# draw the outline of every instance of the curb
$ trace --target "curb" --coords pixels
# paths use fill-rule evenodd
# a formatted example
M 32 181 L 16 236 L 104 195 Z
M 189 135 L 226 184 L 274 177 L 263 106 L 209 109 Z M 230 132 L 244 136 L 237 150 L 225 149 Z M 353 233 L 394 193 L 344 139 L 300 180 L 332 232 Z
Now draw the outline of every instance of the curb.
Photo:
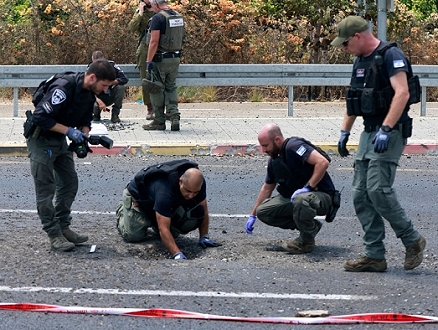
M 262 148 L 258 145 L 253 144 L 239 145 L 191 145 L 187 144 L 179 145 L 153 145 L 144 144 L 140 145 L 117 145 L 110 149 L 106 149 L 101 146 L 90 146 L 94 155 L 128 155 L 143 156 L 150 155 L 185 156 L 248 156 L 263 155 Z M 428 144 L 415 143 L 406 145 L 403 154 L 414 155 L 438 155 L 438 144 Z M 27 157 L 28 153 L 25 145 L 18 145 L 12 146 L 0 145 L 0 156 L 7 157 Z M 318 146 L 331 155 L 337 154 L 337 143 L 319 143 Z M 349 149 L 352 154 L 357 152 L 357 144 L 349 145 Z

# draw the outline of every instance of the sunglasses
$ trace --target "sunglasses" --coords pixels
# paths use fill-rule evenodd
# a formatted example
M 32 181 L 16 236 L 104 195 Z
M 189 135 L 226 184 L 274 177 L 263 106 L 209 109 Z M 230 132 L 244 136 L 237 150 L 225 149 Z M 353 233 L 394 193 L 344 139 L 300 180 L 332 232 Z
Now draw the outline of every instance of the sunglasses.
M 353 37 L 354 39 L 354 35 L 350 37 L 345 40 L 342 44 L 342 46 L 347 47 L 349 42 Z

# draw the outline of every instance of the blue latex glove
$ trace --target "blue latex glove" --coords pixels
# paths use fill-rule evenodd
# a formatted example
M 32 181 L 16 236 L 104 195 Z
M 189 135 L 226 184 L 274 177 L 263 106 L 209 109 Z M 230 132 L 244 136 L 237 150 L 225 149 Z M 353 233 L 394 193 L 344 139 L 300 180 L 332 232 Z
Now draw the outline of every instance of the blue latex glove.
M 380 129 L 379 130 L 373 140 L 374 146 L 374 151 L 377 153 L 382 153 L 386 151 L 387 151 L 388 147 L 389 140 L 390 138 L 391 132 L 385 132 Z
M 187 259 L 185 255 L 181 252 L 179 252 L 173 255 L 173 259 L 178 260 L 180 260 Z
M 350 132 L 346 130 L 341 130 L 341 134 L 340 138 L 338 142 L 338 153 L 339 153 L 341 157 L 345 157 L 349 155 L 349 152 L 346 146 L 349 138 Z
M 199 240 L 199 244 L 202 248 L 213 247 L 217 247 L 223 245 L 212 240 L 210 240 L 208 236 L 202 236 Z
M 254 224 L 257 218 L 255 215 L 250 215 L 246 223 L 245 228 L 247 234 L 253 234 Z
M 151 62 L 147 62 L 147 70 L 150 74 L 153 69 L 153 63 Z
M 87 138 L 86 134 L 79 130 L 71 127 L 69 127 L 67 133 L 67 135 L 70 139 L 72 141 L 79 144 L 80 143 L 81 143 Z
M 311 191 L 309 188 L 305 187 L 302 188 L 297 190 L 292 194 L 291 198 L 291 202 L 293 202 L 295 196 L 299 194 L 308 193 Z

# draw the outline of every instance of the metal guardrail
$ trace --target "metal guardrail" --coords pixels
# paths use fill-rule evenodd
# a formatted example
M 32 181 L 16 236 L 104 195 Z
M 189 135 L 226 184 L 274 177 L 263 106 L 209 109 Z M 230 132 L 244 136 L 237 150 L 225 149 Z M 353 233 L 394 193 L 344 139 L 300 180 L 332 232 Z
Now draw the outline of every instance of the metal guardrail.
M 293 86 L 348 86 L 350 81 L 352 65 L 348 64 L 331 65 L 326 64 L 204 64 L 181 64 L 177 78 L 177 85 L 182 86 L 288 86 L 288 116 L 293 116 Z M 18 117 L 18 87 L 37 87 L 41 81 L 59 72 L 68 71 L 82 72 L 86 70 L 86 65 L 5 65 L 0 67 L 0 87 L 9 87 L 14 89 L 14 106 L 13 115 Z M 413 71 L 419 76 L 422 87 L 421 116 L 426 116 L 426 87 L 438 87 L 438 66 L 424 65 L 413 65 Z M 141 86 L 139 73 L 134 64 L 119 64 L 121 68 L 130 80 L 127 86 Z

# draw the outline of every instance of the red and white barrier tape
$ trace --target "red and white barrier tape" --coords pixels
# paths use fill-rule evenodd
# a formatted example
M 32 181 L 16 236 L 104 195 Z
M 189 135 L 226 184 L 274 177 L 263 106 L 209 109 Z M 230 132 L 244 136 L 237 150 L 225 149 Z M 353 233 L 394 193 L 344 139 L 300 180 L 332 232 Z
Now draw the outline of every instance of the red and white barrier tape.
M 159 318 L 193 319 L 202 320 L 230 321 L 239 322 L 265 323 L 288 324 L 347 324 L 370 323 L 438 323 L 438 317 L 425 316 L 394 313 L 370 313 L 320 317 L 236 317 L 207 314 L 170 309 L 164 309 L 156 308 L 148 309 L 126 308 L 100 308 L 69 306 L 62 306 L 41 304 L 25 303 L 0 303 L 0 310 L 6 310 L 59 313 L 84 314 L 113 315 L 132 316 L 140 317 Z

